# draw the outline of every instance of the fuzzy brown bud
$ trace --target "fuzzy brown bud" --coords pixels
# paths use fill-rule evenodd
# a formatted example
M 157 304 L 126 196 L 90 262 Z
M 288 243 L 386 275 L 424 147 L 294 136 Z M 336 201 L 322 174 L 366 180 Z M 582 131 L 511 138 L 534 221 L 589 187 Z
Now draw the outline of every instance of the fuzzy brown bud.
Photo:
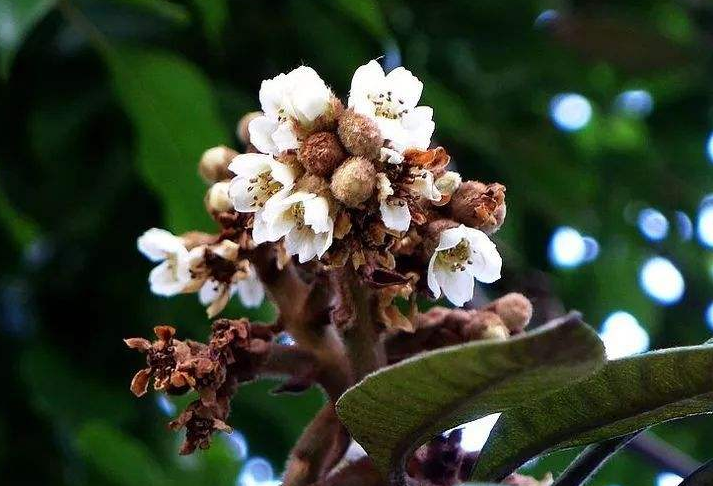
M 375 122 L 366 116 L 355 112 L 350 109 L 343 113 L 339 120 L 337 132 L 341 141 L 344 146 L 352 155 L 361 156 L 372 159 L 377 158 L 384 143 L 384 139 L 378 127 Z
M 357 207 L 371 196 L 375 188 L 376 182 L 376 171 L 372 162 L 362 157 L 351 157 L 344 162 L 335 172 L 332 179 L 330 187 L 335 198 L 349 207 Z
M 316 194 L 319 196 L 330 196 L 330 187 L 328 181 L 321 177 L 313 174 L 306 174 L 299 179 L 296 185 L 297 190 Z
M 510 293 L 490 303 L 485 309 L 498 315 L 509 330 L 514 333 L 522 332 L 529 323 L 532 317 L 533 311 L 533 307 L 531 303 L 524 295 L 517 293 Z
M 307 172 L 324 177 L 331 175 L 338 166 L 347 157 L 336 135 L 331 132 L 318 132 L 309 136 L 303 143 L 298 152 L 298 159 Z
M 198 171 L 200 175 L 206 182 L 210 184 L 227 179 L 233 178 L 234 174 L 227 169 L 234 157 L 238 155 L 236 151 L 225 146 L 218 146 L 209 149 L 204 152 L 199 163 Z
M 238 123 L 236 130 L 236 134 L 238 138 L 243 144 L 248 145 L 250 142 L 249 125 L 251 121 L 258 117 L 262 115 L 262 112 L 258 111 L 245 114 Z
M 498 230 L 503 223 L 506 214 L 505 191 L 505 186 L 497 183 L 487 184 L 476 181 L 467 181 L 462 183 L 458 189 L 453 195 L 450 205 L 450 211 L 453 219 L 468 226 L 481 230 L 487 234 L 491 234 Z
M 230 182 L 226 181 L 222 181 L 216 183 L 209 188 L 206 194 L 204 201 L 205 207 L 209 214 L 219 213 L 232 210 L 233 209 L 233 205 L 228 193 Z

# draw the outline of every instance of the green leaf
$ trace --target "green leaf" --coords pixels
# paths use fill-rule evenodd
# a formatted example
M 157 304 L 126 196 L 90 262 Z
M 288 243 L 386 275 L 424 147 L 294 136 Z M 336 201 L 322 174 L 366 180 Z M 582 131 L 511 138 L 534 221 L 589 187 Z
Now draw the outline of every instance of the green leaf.
M 109 0 L 114 3 L 126 5 L 164 18 L 180 24 L 186 23 L 189 19 L 189 15 L 188 11 L 184 6 L 165 0 Z
M 199 12 L 203 28 L 206 38 L 210 41 L 213 46 L 217 46 L 225 27 L 229 12 L 228 5 L 226 0 L 193 0 L 193 5 Z
M 498 480 L 531 458 L 542 453 L 599 442 L 628 434 L 662 422 L 691 415 L 709 413 L 713 410 L 713 346 L 703 345 L 663 350 L 609 362 L 598 372 L 589 378 L 525 406 L 505 412 L 496 424 L 482 451 L 472 477 L 479 479 Z
M 679 486 L 710 486 L 713 482 L 713 460 L 706 463 L 699 468 L 687 477 L 684 480 Z
M 521 336 L 505 341 L 480 341 L 429 352 L 371 374 L 344 394 L 337 404 L 338 414 L 357 441 L 361 444 L 384 473 L 400 465 L 406 456 L 427 440 L 447 429 L 520 404 L 523 400 L 545 394 L 593 372 L 604 360 L 603 346 L 596 333 L 575 315 L 569 315 Z
M 379 5 L 376 0 L 333 0 L 328 4 L 341 11 L 377 39 L 384 41 L 390 37 L 390 33 Z
M 104 52 L 112 74 L 114 88 L 135 129 L 137 166 L 146 181 L 162 199 L 168 227 L 175 232 L 188 231 L 208 222 L 202 201 L 206 189 L 197 174 L 197 164 L 204 150 L 228 141 L 228 132 L 220 120 L 213 91 L 208 81 L 198 69 L 186 60 L 169 53 L 153 50 L 122 48 L 107 48 Z
M 0 0 L 0 19 L 1 23 L 0 30 L 0 74 L 4 79 L 8 78 L 11 66 L 15 56 L 25 38 L 33 28 L 54 6 L 56 0 Z
M 80 453 L 98 472 L 104 476 L 108 483 L 120 486 L 142 486 L 146 485 L 163 486 L 168 484 L 164 472 L 145 445 L 106 423 L 97 421 L 85 425 L 77 435 L 77 446 Z

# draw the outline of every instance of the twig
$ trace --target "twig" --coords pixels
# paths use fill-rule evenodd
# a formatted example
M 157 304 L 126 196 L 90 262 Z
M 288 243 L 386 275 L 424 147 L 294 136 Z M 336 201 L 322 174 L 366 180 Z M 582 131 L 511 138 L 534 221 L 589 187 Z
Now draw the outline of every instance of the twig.
M 626 436 L 612 439 L 593 445 L 587 447 L 567 468 L 557 479 L 553 486 L 579 486 L 584 484 L 619 450 L 632 440 L 636 434 L 632 434 Z
M 627 446 L 628 449 L 639 454 L 646 460 L 658 468 L 672 472 L 684 478 L 700 467 L 700 463 L 691 457 L 649 432 L 644 432 L 632 440 Z

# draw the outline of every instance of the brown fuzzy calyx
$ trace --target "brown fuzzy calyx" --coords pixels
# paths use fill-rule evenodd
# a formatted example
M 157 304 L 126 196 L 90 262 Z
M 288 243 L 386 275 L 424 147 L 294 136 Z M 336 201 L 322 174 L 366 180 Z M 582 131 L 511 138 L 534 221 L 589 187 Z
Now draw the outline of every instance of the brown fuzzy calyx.
M 342 143 L 349 153 L 356 156 L 362 156 L 371 159 L 378 158 L 380 150 L 384 143 L 384 139 L 378 127 L 375 122 L 366 116 L 355 112 L 351 109 L 345 111 L 339 120 L 337 132 Z
M 319 196 L 327 197 L 331 197 L 330 186 L 327 180 L 317 175 L 307 173 L 299 179 L 296 185 L 296 190 L 303 191 L 315 194 Z
M 357 207 L 368 199 L 374 191 L 376 183 L 376 170 L 372 162 L 365 158 L 361 157 L 351 157 L 344 162 L 334 173 L 330 185 L 331 190 L 335 198 L 344 204 L 349 207 Z
M 309 136 L 302 144 L 297 155 L 298 160 L 308 173 L 324 177 L 331 175 L 338 166 L 347 157 L 337 137 L 333 132 L 316 132 Z
M 511 333 L 521 333 L 529 323 L 533 314 L 533 307 L 531 302 L 523 295 L 519 293 L 510 293 L 495 300 L 483 309 L 493 312 L 497 314 Z
M 491 234 L 497 231 L 503 223 L 506 213 L 505 193 L 507 189 L 502 184 L 496 183 L 487 184 L 477 181 L 467 181 L 462 183 L 458 189 L 453 195 L 449 206 L 451 215 L 453 219 L 468 226 L 481 230 L 487 234 Z
M 209 188 L 205 195 L 204 202 L 207 212 L 210 214 L 220 213 L 233 210 L 233 205 L 228 193 L 230 182 L 226 181 L 222 181 L 214 184 Z
M 216 182 L 232 178 L 234 174 L 228 170 L 228 166 L 231 162 L 239 153 L 234 150 L 225 146 L 218 146 L 209 149 L 204 152 L 198 166 L 198 170 L 200 175 L 206 183 L 212 184 Z

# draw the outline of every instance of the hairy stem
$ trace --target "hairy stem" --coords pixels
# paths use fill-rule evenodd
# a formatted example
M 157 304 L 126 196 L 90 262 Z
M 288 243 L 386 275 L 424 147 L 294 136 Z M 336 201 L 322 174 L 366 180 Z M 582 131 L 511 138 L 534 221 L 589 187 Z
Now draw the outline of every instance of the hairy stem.
M 356 379 L 361 379 L 367 374 L 378 369 L 386 364 L 386 355 L 383 343 L 379 338 L 379 334 L 374 317 L 376 313 L 376 306 L 375 297 L 368 285 L 360 281 L 354 270 L 348 266 L 332 271 L 332 286 L 336 290 L 338 312 L 347 317 L 346 322 L 342 322 L 344 340 L 352 369 Z

